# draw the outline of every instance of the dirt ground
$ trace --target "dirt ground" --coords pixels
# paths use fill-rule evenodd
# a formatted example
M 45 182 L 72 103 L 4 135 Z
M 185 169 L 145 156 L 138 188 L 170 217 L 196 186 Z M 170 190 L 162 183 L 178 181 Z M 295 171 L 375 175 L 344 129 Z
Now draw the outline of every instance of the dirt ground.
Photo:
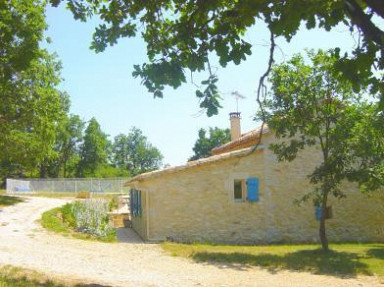
M 87 241 L 68 238 L 45 231 L 37 221 L 44 211 L 64 204 L 65 200 L 52 198 L 30 197 L 25 202 L 12 206 L 0 209 L 0 265 L 11 265 L 35 270 L 43 273 L 53 278 L 63 278 L 85 283 L 100 284 L 104 286 L 232 286 L 280 287 L 286 286 L 321 287 L 327 286 L 338 287 L 357 287 L 384 286 L 374 277 L 341 278 L 332 276 L 318 275 L 302 272 L 282 271 L 273 273 L 260 268 L 240 265 L 232 266 L 195 263 L 190 260 L 168 256 L 157 244 L 144 244 L 132 231 L 123 229 L 119 231 L 119 238 L 126 238 L 125 242 L 112 244 Z

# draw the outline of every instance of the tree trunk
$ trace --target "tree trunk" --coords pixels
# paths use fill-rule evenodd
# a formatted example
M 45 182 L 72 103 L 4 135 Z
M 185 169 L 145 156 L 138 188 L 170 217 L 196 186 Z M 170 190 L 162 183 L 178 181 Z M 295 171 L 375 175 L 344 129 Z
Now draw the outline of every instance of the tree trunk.
M 46 178 L 46 169 L 44 164 L 43 162 L 40 166 L 39 175 L 40 178 Z
M 63 164 L 63 177 L 66 178 L 67 176 L 67 166 L 65 161 Z
M 327 251 L 329 250 L 328 241 L 326 233 L 326 228 L 325 223 L 326 217 L 325 219 L 327 203 L 328 191 L 324 191 L 323 197 L 322 200 L 322 206 L 321 204 L 322 210 L 321 217 L 320 221 L 319 232 L 320 239 L 322 246 L 323 251 Z
M 324 213 L 325 209 L 323 206 L 322 211 L 322 216 L 320 220 L 319 234 L 322 246 L 323 251 L 327 251 L 329 250 L 328 241 L 326 233 L 325 222 Z

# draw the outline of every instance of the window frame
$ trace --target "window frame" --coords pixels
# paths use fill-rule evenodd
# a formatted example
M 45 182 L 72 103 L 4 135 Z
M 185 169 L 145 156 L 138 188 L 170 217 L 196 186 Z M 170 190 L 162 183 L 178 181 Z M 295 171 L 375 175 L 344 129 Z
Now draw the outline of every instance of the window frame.
M 233 181 L 233 191 L 232 198 L 235 203 L 241 203 L 246 201 L 246 179 L 242 178 L 234 178 Z M 236 183 L 240 183 L 241 191 L 241 198 L 236 198 Z
M 249 204 L 258 203 L 260 202 L 260 191 L 262 186 L 261 179 L 259 174 L 239 173 L 231 173 L 228 178 L 229 179 L 225 181 L 225 185 L 228 192 L 228 203 L 237 205 L 236 204 L 248 202 Z M 248 180 L 253 178 L 257 178 L 258 180 L 258 200 L 254 201 L 249 201 L 248 198 L 248 183 L 247 185 Z M 240 200 L 239 198 L 235 198 L 235 181 L 241 181 L 242 183 L 242 199 Z

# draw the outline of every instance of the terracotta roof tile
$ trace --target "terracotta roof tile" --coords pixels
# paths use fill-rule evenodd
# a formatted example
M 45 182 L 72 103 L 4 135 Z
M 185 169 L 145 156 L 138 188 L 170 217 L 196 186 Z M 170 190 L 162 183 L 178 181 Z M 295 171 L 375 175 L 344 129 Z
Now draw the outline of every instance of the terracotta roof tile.
M 260 134 L 261 128 L 261 126 L 256 129 L 251 131 L 244 134 L 239 138 L 233 141 L 227 143 L 211 150 L 213 155 L 218 155 L 227 152 L 252 146 L 256 144 Z M 262 134 L 266 134 L 270 132 L 266 124 L 263 127 Z
M 216 155 L 210 157 L 188 162 L 187 164 L 179 166 L 166 168 L 138 175 L 132 178 L 125 183 L 125 186 L 130 186 L 133 182 L 145 180 L 145 179 L 160 176 L 165 174 L 169 174 L 200 166 L 204 165 L 218 161 L 236 157 L 240 157 L 251 153 L 254 151 L 253 148 L 245 148 L 229 152 Z M 257 150 L 263 150 L 264 148 L 263 146 L 259 146 Z

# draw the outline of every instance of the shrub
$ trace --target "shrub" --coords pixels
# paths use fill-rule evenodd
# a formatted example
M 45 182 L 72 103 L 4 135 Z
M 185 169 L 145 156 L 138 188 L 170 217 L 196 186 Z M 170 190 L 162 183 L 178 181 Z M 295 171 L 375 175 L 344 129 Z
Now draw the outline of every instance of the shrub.
M 92 200 L 80 201 L 72 203 L 68 203 L 61 207 L 52 209 L 43 213 L 41 223 L 43 227 L 58 233 L 69 234 L 77 238 L 84 239 L 94 239 L 105 242 L 116 242 L 116 230 L 109 224 L 108 207 L 109 203 L 105 200 L 100 199 L 98 200 Z
M 73 228 L 76 228 L 76 219 L 73 213 L 72 208 L 72 204 L 70 203 L 68 203 L 63 206 L 62 205 L 60 212 L 61 210 L 62 221 L 66 223 L 69 226 Z
M 113 196 L 110 200 L 108 206 L 108 210 L 110 211 L 114 210 L 118 208 L 118 201 L 117 196 Z
M 80 232 L 89 234 L 98 237 L 108 237 L 113 230 L 112 226 L 109 224 L 108 207 L 108 202 L 104 200 L 100 199 L 95 199 L 93 200 L 77 201 L 72 204 L 72 213 L 75 219 L 76 230 Z
M 41 222 L 43 227 L 53 231 L 55 232 L 66 233 L 68 232 L 68 227 L 62 222 L 64 221 L 62 217 L 62 215 L 60 219 L 61 211 L 62 207 L 58 207 L 47 211 L 42 214 Z

